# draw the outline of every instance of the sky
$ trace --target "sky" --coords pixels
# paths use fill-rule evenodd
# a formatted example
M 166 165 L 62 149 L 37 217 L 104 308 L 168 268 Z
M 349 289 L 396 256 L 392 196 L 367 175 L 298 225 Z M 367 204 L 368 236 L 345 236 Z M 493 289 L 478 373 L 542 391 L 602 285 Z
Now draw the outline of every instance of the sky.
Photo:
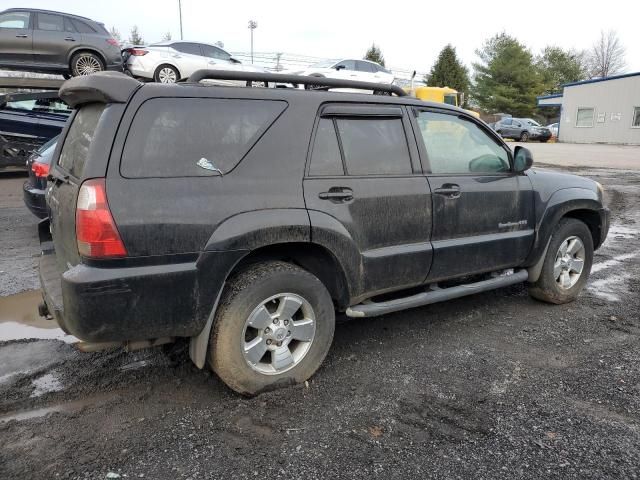
M 281 0 L 275 1 L 182 0 L 184 39 L 213 43 L 222 40 L 227 51 L 247 53 L 250 49 L 249 19 L 259 24 L 254 33 L 254 48 L 256 52 L 277 52 L 327 58 L 362 57 L 373 41 L 381 48 L 388 67 L 428 72 L 442 47 L 450 42 L 468 67 L 476 60 L 475 50 L 488 38 L 503 31 L 517 38 L 536 54 L 546 45 L 555 45 L 565 48 L 588 49 L 599 36 L 601 30 L 615 29 L 626 50 L 627 72 L 640 71 L 640 42 L 638 38 L 640 3 L 636 0 L 580 1 L 572 0 L 525 2 L 518 3 L 459 0 L 455 2 L 426 0 L 410 2 L 342 1 L 327 0 L 310 2 Z M 177 0 L 0 0 L 0 10 L 11 7 L 31 7 L 62 11 L 88 17 L 103 23 L 109 28 L 115 26 L 126 39 L 132 26 L 137 25 L 146 43 L 160 40 L 164 32 L 170 31 L 174 39 L 179 39 L 180 32 Z

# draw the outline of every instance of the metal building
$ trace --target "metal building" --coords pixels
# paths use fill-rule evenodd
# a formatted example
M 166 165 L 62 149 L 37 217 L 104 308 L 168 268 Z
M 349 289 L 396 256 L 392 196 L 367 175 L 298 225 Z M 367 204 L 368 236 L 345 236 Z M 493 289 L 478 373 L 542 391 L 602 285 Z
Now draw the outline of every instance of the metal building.
M 563 93 L 538 97 L 537 102 L 539 107 L 552 106 L 561 107 L 558 138 L 560 142 L 583 143 L 640 144 L 640 72 L 571 83 L 563 85 Z

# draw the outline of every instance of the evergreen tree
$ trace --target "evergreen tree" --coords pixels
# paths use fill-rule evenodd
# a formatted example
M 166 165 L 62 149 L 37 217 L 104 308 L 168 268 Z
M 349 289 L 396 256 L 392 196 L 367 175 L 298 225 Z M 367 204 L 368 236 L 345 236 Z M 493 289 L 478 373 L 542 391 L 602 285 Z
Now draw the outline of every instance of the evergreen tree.
M 379 47 L 377 47 L 374 42 L 371 47 L 367 51 L 363 59 L 375 62 L 384 67 L 385 63 L 383 55 Z
M 425 76 L 424 82 L 429 86 L 440 87 L 450 87 L 460 92 L 464 92 L 466 99 L 468 96 L 470 83 L 467 69 L 458 58 L 455 49 L 451 44 L 447 44 L 440 53 L 436 62 L 431 69 L 429 75 Z
M 485 111 L 492 113 L 502 112 L 511 114 L 517 117 L 527 117 L 532 115 L 536 107 L 536 96 L 540 95 L 544 88 L 537 69 L 534 64 L 531 52 L 514 38 L 502 32 L 486 41 L 482 49 L 475 51 L 481 61 L 473 64 L 475 73 L 472 93 L 474 102 Z
M 144 41 L 138 30 L 138 26 L 134 25 L 131 30 L 129 38 L 129 42 L 133 45 L 143 45 Z
M 553 46 L 547 46 L 536 60 L 536 65 L 539 71 L 544 88 L 543 93 L 548 94 L 561 92 L 563 84 L 583 80 L 587 78 L 584 52 L 565 50 L 559 47 Z

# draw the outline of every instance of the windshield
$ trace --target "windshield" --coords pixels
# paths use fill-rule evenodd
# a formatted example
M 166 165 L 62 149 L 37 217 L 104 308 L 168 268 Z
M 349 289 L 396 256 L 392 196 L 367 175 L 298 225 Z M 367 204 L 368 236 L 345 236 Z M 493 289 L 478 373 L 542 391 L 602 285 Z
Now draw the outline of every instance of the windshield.
M 530 125 L 533 126 L 540 126 L 540 124 L 534 120 L 530 119 L 525 119 L 525 122 Z
M 326 60 L 314 64 L 309 67 L 311 68 L 329 68 L 335 64 L 337 60 Z
M 455 106 L 457 106 L 457 95 L 455 94 L 445 94 L 444 97 L 444 103 L 447 104 Z

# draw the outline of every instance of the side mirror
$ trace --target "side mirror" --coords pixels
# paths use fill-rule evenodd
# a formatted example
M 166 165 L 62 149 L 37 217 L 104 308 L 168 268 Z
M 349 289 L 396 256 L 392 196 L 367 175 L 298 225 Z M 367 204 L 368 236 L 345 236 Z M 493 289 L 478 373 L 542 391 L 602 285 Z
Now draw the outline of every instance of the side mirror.
M 347 67 L 344 65 L 336 65 L 334 68 L 338 71 L 345 69 Z
M 533 164 L 533 157 L 531 153 L 527 148 L 520 146 L 516 146 L 514 152 L 514 171 L 519 173 L 523 172 L 531 168 Z

